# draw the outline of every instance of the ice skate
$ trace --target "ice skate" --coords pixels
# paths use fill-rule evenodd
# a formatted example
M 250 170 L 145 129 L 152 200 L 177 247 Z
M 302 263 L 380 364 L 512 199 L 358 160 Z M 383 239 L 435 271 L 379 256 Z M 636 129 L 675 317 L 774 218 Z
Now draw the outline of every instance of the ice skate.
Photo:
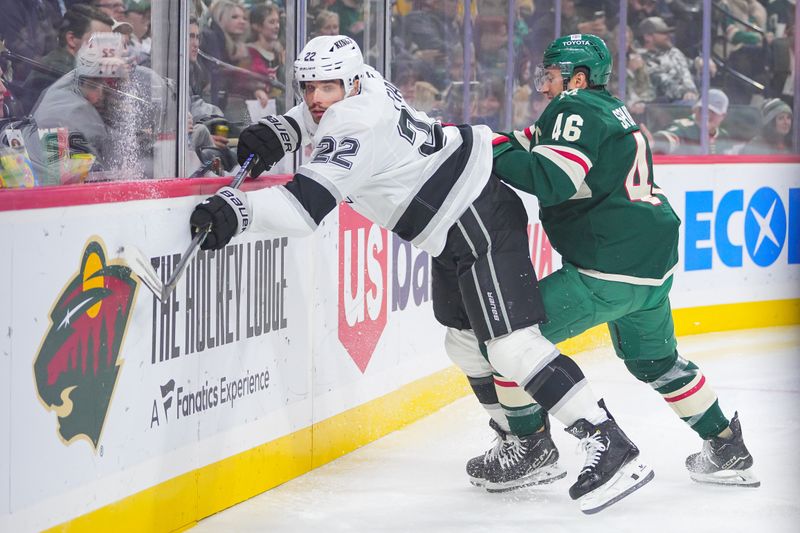
M 576 482 L 568 489 L 571 498 L 579 501 L 581 511 L 587 514 L 597 513 L 639 489 L 654 478 L 654 470 L 638 459 L 639 450 L 621 430 L 612 417 L 595 426 L 583 418 L 565 430 L 580 439 L 580 446 L 586 454 L 586 460 Z
M 549 423 L 546 419 L 544 431 L 523 437 L 518 437 L 505 431 L 492 419 L 489 426 L 497 433 L 495 445 L 482 455 L 469 460 L 466 467 L 467 473 L 473 485 L 484 487 L 489 492 L 504 492 L 528 486 L 550 483 L 566 476 L 566 472 L 557 464 L 558 452 L 550 436 Z
M 686 466 L 690 473 L 690 477 L 696 482 L 724 485 L 752 487 L 760 487 L 760 482 L 755 476 L 752 471 L 753 460 L 743 441 L 741 427 L 737 412 L 729 424 L 734 435 L 729 439 L 715 437 L 704 441 L 701 452 L 690 455 L 686 460 Z

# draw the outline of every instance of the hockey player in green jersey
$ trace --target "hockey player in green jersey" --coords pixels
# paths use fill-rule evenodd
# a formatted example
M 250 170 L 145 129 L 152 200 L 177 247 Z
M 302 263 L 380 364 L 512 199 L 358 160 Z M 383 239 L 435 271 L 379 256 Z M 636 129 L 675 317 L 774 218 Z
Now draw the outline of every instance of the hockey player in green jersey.
M 678 355 L 668 295 L 677 261 L 679 220 L 661 190 L 654 184 L 651 152 L 647 141 L 623 103 L 605 90 L 612 70 L 610 54 L 603 40 L 593 35 L 579 34 L 558 38 L 547 47 L 535 77 L 537 89 L 552 100 L 534 125 L 524 130 L 494 136 L 494 172 L 505 182 L 538 198 L 541 222 L 555 249 L 563 256 L 563 267 L 539 282 L 548 320 L 539 326 L 544 336 L 554 344 L 607 322 L 615 350 L 633 376 L 650 385 L 705 442 L 701 450 L 685 460 L 692 479 L 701 482 L 758 487 L 759 483 L 751 471 L 753 461 L 743 442 L 737 414 L 729 421 L 720 409 L 716 395 L 697 366 Z M 499 492 L 541 482 L 539 451 L 544 445 L 557 458 L 546 417 L 547 406 L 533 405 L 518 387 L 486 365 L 479 368 L 474 362 L 477 350 L 471 331 L 461 331 L 460 343 L 447 351 L 452 360 L 466 372 L 476 396 L 489 413 L 498 438 L 495 448 L 467 462 L 467 472 L 474 484 Z M 597 435 L 598 429 L 590 424 L 569 431 L 583 437 Z M 587 464 L 580 475 L 596 467 Z

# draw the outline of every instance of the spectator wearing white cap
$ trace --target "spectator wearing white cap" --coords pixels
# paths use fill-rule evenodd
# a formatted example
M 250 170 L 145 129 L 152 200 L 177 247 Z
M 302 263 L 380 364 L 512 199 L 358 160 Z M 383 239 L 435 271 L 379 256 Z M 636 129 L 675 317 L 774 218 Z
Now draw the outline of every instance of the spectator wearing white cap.
M 646 18 L 639 24 L 637 31 L 644 49 L 643 57 L 656 97 L 656 101 L 669 103 L 682 101 L 691 102 L 697 98 L 698 92 L 692 76 L 687 58 L 672 42 L 672 35 L 674 28 L 668 26 L 661 17 L 654 16 Z
M 89 39 L 77 52 L 75 69 L 62 77 L 46 90 L 32 112 L 33 117 L 40 128 L 67 128 L 70 138 L 71 150 L 78 144 L 81 150 L 95 155 L 98 165 L 107 168 L 114 153 L 108 120 L 113 100 L 119 97 L 116 92 L 122 81 L 128 78 L 130 70 L 125 58 L 123 38 L 119 33 L 93 33 Z
M 169 89 L 164 79 L 147 67 L 133 65 L 129 60 L 124 37 L 118 33 L 93 33 L 88 42 L 82 46 L 76 57 L 76 68 L 62 77 L 45 91 L 32 113 L 40 128 L 66 128 L 69 133 L 70 148 L 91 153 L 97 157 L 93 170 L 112 170 L 117 173 L 139 177 L 152 175 L 153 159 L 153 145 L 159 133 L 164 130 L 163 103 L 168 100 Z
M 762 126 L 761 133 L 744 146 L 741 154 L 783 154 L 792 152 L 791 134 L 793 119 L 792 110 L 788 104 L 780 99 L 774 98 L 764 102 L 761 109 L 762 117 Z
M 702 105 L 699 98 L 693 107 L 693 117 L 678 119 L 672 122 L 666 129 L 658 131 L 653 134 L 653 154 L 701 154 L 701 129 Z M 732 153 L 733 147 L 733 142 L 729 134 L 721 126 L 728 110 L 729 100 L 726 94 L 718 89 L 710 89 L 708 93 L 708 142 L 710 154 L 719 154 Z

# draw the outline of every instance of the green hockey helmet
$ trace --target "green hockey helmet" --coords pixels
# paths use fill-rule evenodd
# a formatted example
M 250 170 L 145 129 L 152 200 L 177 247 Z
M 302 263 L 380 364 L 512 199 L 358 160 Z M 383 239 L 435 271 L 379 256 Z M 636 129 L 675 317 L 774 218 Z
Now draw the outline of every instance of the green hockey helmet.
M 590 86 L 604 86 L 608 84 L 612 70 L 612 60 L 611 55 L 604 41 L 600 38 L 591 34 L 573 34 L 568 36 L 560 37 L 551 42 L 545 50 L 542 63 L 538 66 L 534 79 L 537 90 L 541 90 L 546 74 L 545 69 L 559 66 L 564 81 L 565 87 L 572 76 L 576 67 L 586 67 L 589 72 L 588 80 Z

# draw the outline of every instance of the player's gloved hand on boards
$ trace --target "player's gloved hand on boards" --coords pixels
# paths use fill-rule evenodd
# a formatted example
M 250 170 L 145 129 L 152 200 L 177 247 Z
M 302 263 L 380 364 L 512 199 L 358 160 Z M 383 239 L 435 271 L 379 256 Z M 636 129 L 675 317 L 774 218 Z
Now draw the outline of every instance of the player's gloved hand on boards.
M 246 194 L 240 190 L 227 187 L 223 187 L 213 196 L 209 197 L 196 206 L 190 218 L 190 226 L 192 238 L 199 232 L 208 231 L 207 237 L 201 245 L 201 250 L 217 250 L 222 248 L 236 235 L 245 231 L 249 226 L 252 219 L 252 214 Z
M 281 160 L 286 153 L 293 152 L 299 148 L 301 137 L 300 127 L 293 118 L 282 115 L 270 115 L 243 130 L 239 136 L 237 154 L 239 164 L 243 163 L 252 152 L 258 156 L 258 160 L 250 171 L 251 176 L 257 176 Z

